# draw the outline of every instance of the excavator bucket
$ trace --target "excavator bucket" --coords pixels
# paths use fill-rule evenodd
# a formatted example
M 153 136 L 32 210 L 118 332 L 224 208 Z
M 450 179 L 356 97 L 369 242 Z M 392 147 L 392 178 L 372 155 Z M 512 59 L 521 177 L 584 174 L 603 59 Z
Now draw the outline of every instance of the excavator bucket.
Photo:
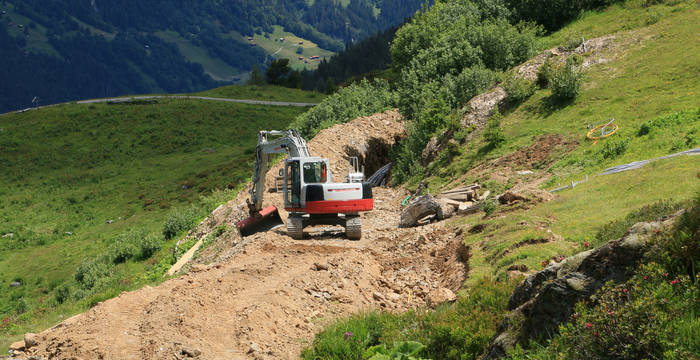
M 257 213 L 241 221 L 236 224 L 242 236 L 248 236 L 258 232 L 268 231 L 276 227 L 284 224 L 279 214 L 278 209 L 272 205 L 263 209 Z

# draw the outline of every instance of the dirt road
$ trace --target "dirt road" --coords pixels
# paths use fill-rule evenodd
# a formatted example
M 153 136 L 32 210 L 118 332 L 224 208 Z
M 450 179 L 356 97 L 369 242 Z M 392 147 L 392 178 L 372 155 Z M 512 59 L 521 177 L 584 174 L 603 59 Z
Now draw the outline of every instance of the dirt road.
M 413 229 L 397 229 L 402 202 L 407 194 L 402 190 L 378 188 L 374 191 L 375 211 L 363 214 L 364 237 L 359 241 L 345 241 L 342 228 L 324 227 L 306 228 L 306 240 L 294 241 L 286 235 L 284 229 L 256 234 L 243 239 L 237 234 L 217 240 L 219 251 L 208 257 L 213 261 L 211 265 L 193 265 L 187 274 L 157 286 L 122 294 L 39 334 L 37 345 L 18 355 L 46 358 L 115 359 L 200 359 L 295 358 L 325 324 L 338 317 L 369 309 L 399 311 L 424 305 L 457 290 L 466 277 L 468 252 L 454 232 L 440 223 Z M 397 113 L 387 112 L 324 131 L 309 143 L 312 153 L 329 157 L 334 164 L 344 156 L 360 154 L 366 167 L 374 160 L 367 153 L 393 142 L 392 136 L 403 132 Z M 202 236 L 222 223 L 231 224 L 242 215 L 240 201 L 246 197 L 244 191 L 238 198 L 218 210 L 195 231 L 193 236 Z M 281 201 L 272 194 L 265 201 L 275 203 Z M 333 171 L 336 178 L 342 166 Z

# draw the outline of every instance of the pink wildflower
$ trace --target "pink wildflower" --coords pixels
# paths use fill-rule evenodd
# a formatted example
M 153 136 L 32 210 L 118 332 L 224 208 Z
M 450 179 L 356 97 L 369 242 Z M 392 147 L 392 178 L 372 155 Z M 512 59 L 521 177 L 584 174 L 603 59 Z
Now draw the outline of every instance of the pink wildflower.
M 588 322 L 585 324 L 586 328 L 591 328 L 592 326 L 593 325 L 589 322 Z

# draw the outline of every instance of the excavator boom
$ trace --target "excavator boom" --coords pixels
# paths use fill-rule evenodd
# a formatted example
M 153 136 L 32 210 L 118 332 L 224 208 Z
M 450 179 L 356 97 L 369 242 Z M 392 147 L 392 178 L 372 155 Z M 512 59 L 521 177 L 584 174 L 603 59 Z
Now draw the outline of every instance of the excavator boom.
M 258 143 L 256 149 L 256 161 L 253 179 L 253 186 L 250 191 L 250 200 L 248 201 L 249 217 L 236 223 L 243 237 L 261 231 L 266 231 L 284 223 L 280 217 L 278 209 L 274 206 L 269 206 L 262 209 L 265 181 L 265 176 L 269 168 L 270 154 L 283 153 L 287 153 L 291 157 L 309 157 L 309 152 L 306 142 L 297 130 L 292 129 L 284 131 L 260 131 L 258 135 Z

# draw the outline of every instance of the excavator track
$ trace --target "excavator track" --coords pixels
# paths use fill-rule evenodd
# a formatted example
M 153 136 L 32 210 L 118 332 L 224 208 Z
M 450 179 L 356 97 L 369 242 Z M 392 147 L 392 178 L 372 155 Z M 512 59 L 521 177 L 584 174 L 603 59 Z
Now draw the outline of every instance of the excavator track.
M 347 217 L 345 228 L 347 238 L 351 240 L 360 240 L 362 233 L 361 226 L 362 228 L 362 221 L 359 215 L 357 216 L 351 216 Z
M 302 218 L 298 216 L 294 216 L 290 215 L 287 220 L 287 232 L 290 237 L 296 240 L 300 240 L 303 239 L 303 222 Z

